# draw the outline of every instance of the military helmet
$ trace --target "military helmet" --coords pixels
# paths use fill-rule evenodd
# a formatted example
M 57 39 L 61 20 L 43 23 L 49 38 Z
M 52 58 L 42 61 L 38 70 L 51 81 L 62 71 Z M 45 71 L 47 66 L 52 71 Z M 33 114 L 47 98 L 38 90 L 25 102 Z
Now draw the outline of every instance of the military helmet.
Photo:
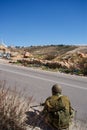
M 62 89 L 60 85 L 56 84 L 55 83 L 52 87 L 52 92 L 55 93 L 61 93 L 62 91 Z

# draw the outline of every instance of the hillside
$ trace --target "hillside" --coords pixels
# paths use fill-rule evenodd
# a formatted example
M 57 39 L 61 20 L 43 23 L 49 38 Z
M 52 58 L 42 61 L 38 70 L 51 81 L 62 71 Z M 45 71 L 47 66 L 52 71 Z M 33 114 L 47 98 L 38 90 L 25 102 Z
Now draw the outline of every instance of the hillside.
M 10 52 L 11 56 L 10 61 L 10 63 L 19 63 L 25 66 L 30 67 L 39 67 L 43 69 L 50 70 L 48 69 L 52 70 L 59 71 L 67 73 L 82 75 L 87 75 L 87 46 L 78 46 L 62 45 L 48 45 L 46 46 L 36 46 L 17 48 L 8 48 Z

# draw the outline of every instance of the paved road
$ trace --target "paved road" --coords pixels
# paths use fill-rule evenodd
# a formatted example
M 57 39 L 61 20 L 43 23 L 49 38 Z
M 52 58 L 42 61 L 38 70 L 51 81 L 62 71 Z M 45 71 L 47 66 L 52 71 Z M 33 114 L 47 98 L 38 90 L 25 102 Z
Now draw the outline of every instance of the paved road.
M 22 90 L 25 89 L 26 89 L 26 91 L 25 93 L 30 96 L 34 96 L 32 97 L 35 98 L 37 103 L 44 102 L 47 97 L 51 95 L 51 88 L 53 84 L 58 83 L 62 86 L 64 94 L 69 96 L 73 107 L 78 111 L 77 114 L 77 118 L 83 120 L 87 120 L 87 77 L 83 77 L 71 75 L 64 74 L 57 72 L 49 72 L 36 69 L 29 68 L 16 66 L 0 62 L 0 80 L 6 80 L 7 84 L 7 86 L 14 87 L 16 86 L 17 88 Z

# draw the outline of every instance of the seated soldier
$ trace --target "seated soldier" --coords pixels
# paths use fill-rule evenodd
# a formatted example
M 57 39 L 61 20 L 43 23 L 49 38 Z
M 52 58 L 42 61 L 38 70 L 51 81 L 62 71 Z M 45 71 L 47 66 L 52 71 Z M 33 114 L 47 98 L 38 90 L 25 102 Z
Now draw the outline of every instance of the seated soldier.
M 59 84 L 54 84 L 56 85 L 53 85 L 52 90 L 52 96 L 47 98 L 44 104 L 44 107 L 43 112 L 45 115 L 45 121 L 52 126 L 57 129 L 60 130 L 64 129 L 69 128 L 69 124 L 72 112 L 72 109 L 70 101 L 68 97 L 61 94 L 62 92 L 61 86 L 57 85 Z

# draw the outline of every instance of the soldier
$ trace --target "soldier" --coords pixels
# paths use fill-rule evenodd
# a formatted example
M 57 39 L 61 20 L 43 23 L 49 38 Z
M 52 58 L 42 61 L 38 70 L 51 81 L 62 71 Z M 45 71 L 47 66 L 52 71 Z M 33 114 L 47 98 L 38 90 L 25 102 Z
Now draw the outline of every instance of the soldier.
M 45 121 L 52 126 L 58 130 L 66 129 L 69 128 L 69 124 L 71 117 L 72 113 L 72 109 L 70 101 L 68 97 L 63 95 L 62 94 L 62 90 L 61 86 L 57 85 L 59 84 L 54 84 L 56 85 L 53 85 L 52 90 L 52 96 L 47 98 L 45 102 L 43 112 L 45 115 Z

